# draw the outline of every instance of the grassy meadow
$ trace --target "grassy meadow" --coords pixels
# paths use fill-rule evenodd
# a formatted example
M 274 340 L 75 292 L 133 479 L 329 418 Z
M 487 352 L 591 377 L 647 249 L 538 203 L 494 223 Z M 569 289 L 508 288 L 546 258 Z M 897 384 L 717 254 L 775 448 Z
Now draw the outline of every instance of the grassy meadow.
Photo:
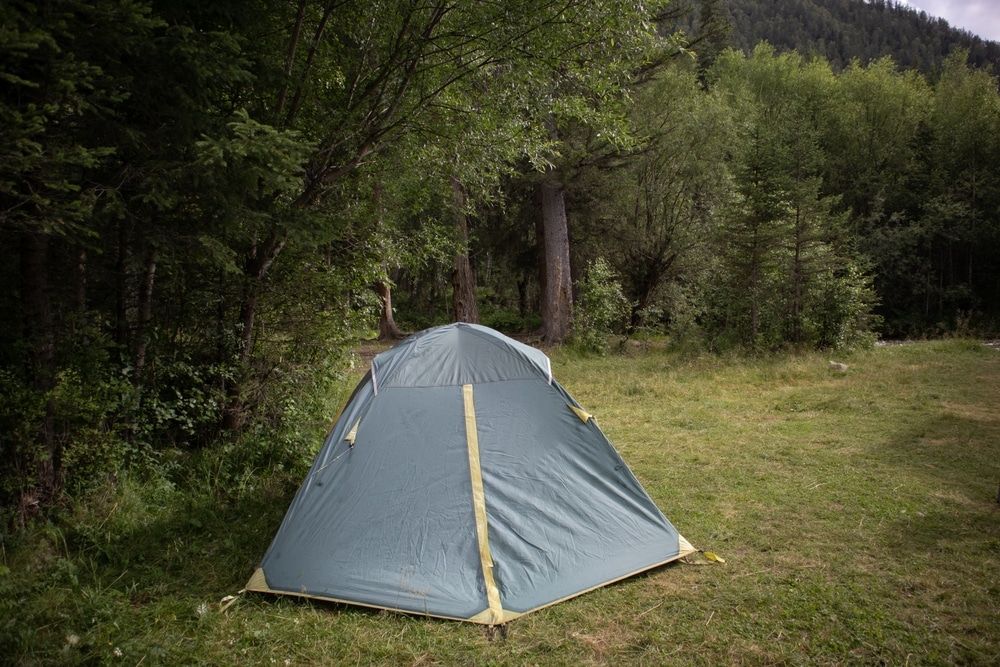
M 483 627 L 274 596 L 244 594 L 223 611 L 219 600 L 241 589 L 267 547 L 294 493 L 300 472 L 250 468 L 223 481 L 210 455 L 181 465 L 174 478 L 121 479 L 47 523 L 4 537 L 0 559 L 0 662 L 25 665 L 86 664 L 144 665 L 221 664 L 298 665 L 1000 665 L 1000 352 L 973 341 L 949 341 L 882 347 L 841 358 L 848 370 L 836 370 L 819 354 L 782 355 L 757 359 L 691 358 L 640 347 L 598 359 L 560 350 L 553 353 L 554 376 L 591 412 L 665 514 L 694 546 L 720 555 L 724 564 L 696 558 L 661 568 L 513 621 L 505 638 L 490 639 Z

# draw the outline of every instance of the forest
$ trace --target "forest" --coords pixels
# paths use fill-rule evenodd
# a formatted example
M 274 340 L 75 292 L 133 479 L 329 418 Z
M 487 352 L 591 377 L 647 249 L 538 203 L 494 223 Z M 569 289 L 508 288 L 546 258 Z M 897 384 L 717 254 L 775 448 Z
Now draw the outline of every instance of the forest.
M 803 54 L 766 31 L 753 38 L 739 26 L 754 3 L 611 0 L 512 0 L 501 3 L 434 0 L 255 0 L 244 2 L 69 0 L 14 2 L 0 6 L 0 459 L 0 503 L 4 525 L 24 524 L 67 493 L 80 496 L 129 469 L 163 475 L 186 456 L 248 442 L 260 467 L 299 465 L 334 412 L 328 387 L 348 368 L 359 340 L 388 339 L 450 320 L 478 322 L 549 345 L 574 345 L 599 355 L 626 338 L 659 337 L 680 350 L 757 354 L 790 349 L 852 350 L 888 338 L 995 335 L 1000 328 L 1000 95 L 995 71 L 997 47 L 885 3 L 799 2 L 819 16 L 833 16 L 827 6 L 893 14 L 899 42 L 928 25 L 939 49 L 905 58 L 872 37 L 861 52 L 833 46 L 848 38 L 835 33 Z

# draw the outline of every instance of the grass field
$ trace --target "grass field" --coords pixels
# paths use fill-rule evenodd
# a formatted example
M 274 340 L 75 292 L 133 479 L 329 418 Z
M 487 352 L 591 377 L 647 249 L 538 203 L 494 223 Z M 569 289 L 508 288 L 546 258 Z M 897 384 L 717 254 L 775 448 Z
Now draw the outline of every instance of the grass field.
M 0 559 L 0 660 L 15 664 L 540 665 L 997 665 L 1000 656 L 1000 352 L 974 342 L 952 341 L 877 348 L 845 358 L 846 372 L 832 369 L 826 357 L 807 353 L 758 359 L 682 358 L 655 349 L 588 359 L 563 350 L 553 354 L 554 375 L 597 420 L 659 506 L 689 542 L 726 560 L 672 564 L 511 622 L 506 639 L 489 640 L 483 627 L 247 593 L 223 612 L 218 601 L 241 588 L 266 548 L 294 492 L 296 480 L 286 473 L 250 470 L 237 483 L 219 484 L 206 464 L 173 482 L 123 480 L 62 518 L 6 539 Z

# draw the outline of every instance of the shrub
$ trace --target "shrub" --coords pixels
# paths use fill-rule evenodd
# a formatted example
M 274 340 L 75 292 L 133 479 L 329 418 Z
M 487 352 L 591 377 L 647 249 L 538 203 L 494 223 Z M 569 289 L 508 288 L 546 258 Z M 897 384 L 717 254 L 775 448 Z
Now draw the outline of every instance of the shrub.
M 617 331 L 621 331 L 630 312 L 630 304 L 624 295 L 620 282 L 616 278 L 611 268 L 602 257 L 588 263 L 587 271 L 583 280 L 577 282 L 578 297 L 573 319 L 571 342 L 586 351 L 604 354 L 608 348 L 608 338 Z

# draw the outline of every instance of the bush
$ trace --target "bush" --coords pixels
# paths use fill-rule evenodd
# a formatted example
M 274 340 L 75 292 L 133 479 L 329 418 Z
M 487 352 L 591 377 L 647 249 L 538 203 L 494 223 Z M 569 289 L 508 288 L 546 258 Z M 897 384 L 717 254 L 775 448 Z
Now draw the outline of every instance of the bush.
M 583 280 L 577 282 L 578 297 L 573 319 L 571 341 L 575 345 L 586 351 L 605 354 L 608 348 L 608 339 L 613 333 L 623 330 L 631 306 L 624 294 L 620 283 L 615 277 L 611 268 L 603 258 L 598 258 L 588 264 L 587 272 Z
M 851 351 L 873 346 L 878 338 L 877 329 L 883 319 L 873 312 L 878 300 L 872 282 L 872 277 L 852 262 L 843 270 L 829 279 L 818 292 L 814 307 L 810 309 L 807 325 L 814 331 L 812 343 L 817 347 L 831 348 L 843 351 Z

